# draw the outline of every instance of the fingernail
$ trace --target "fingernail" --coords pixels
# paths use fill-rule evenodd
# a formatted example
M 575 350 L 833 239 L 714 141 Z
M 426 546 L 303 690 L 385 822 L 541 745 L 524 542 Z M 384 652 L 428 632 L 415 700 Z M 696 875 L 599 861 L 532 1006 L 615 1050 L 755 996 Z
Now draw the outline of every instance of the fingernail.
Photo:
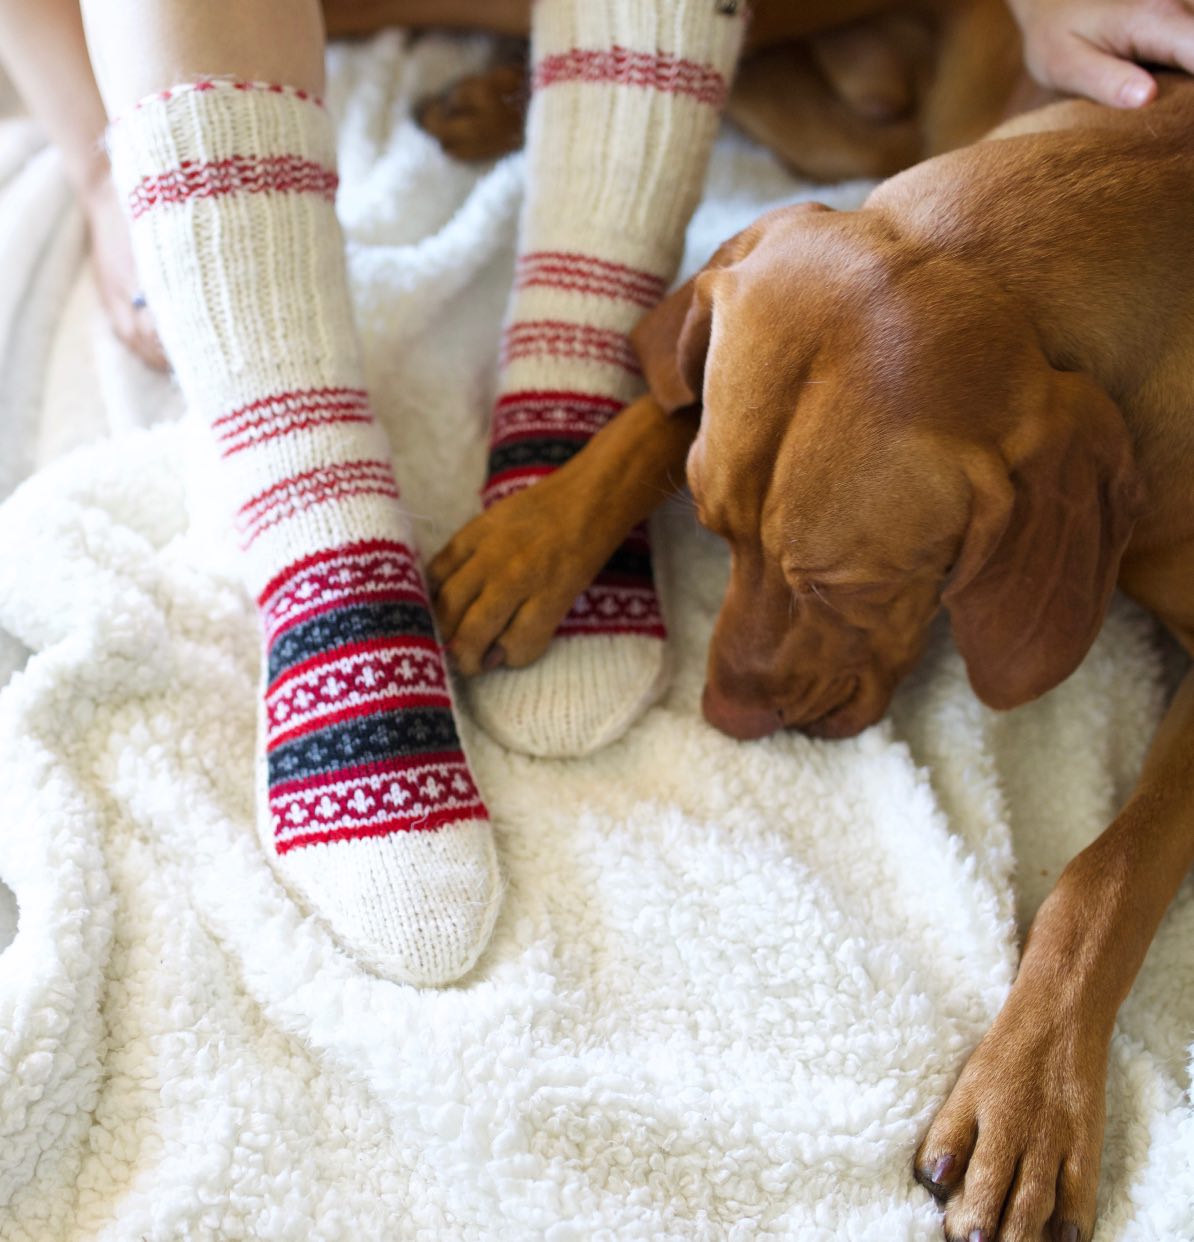
M 931 1179 L 934 1183 L 939 1184 L 947 1177 L 952 1170 L 954 1163 L 954 1157 L 951 1155 L 946 1155 L 938 1159 L 933 1168 L 931 1174 Z
M 1132 79 L 1123 85 L 1119 93 L 1120 100 L 1126 107 L 1139 107 L 1147 102 L 1151 94 L 1151 83 L 1136 79 Z
M 482 669 L 487 672 L 497 668 L 504 663 L 506 656 L 504 650 L 501 645 L 495 643 L 488 650 L 482 660 Z

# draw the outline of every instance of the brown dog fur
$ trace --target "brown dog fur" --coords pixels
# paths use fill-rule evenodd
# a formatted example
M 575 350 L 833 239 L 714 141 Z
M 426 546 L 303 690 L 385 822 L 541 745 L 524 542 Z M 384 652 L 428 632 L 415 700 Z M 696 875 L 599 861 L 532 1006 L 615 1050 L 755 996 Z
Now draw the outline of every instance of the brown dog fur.
M 475 667 L 495 642 L 514 664 L 533 659 L 594 569 L 685 468 L 701 520 L 730 543 L 732 576 L 711 646 L 705 708 L 711 721 L 737 736 L 756 736 L 785 724 L 830 737 L 855 733 L 883 715 L 893 688 L 918 658 L 931 617 L 946 608 L 977 694 L 998 708 L 1045 693 L 1074 669 L 1097 632 L 1114 584 L 1153 611 L 1194 654 L 1194 289 L 1173 264 L 1194 249 L 1194 82 L 1167 77 L 1156 104 L 1129 114 L 1071 101 L 1028 114 L 978 144 L 917 166 L 878 187 L 858 213 L 794 208 L 771 213 L 722 248 L 704 271 L 648 317 L 637 336 L 652 394 L 627 409 L 553 477 L 493 508 L 459 534 L 432 565 L 441 622 L 462 665 Z M 1106 1057 L 1115 1016 L 1169 902 L 1194 860 L 1194 673 L 1188 674 L 1159 729 L 1134 794 L 1107 830 L 1071 862 L 1032 923 L 1014 990 L 920 1147 L 915 1173 L 946 1205 L 947 1237 L 1090 1239 L 1103 1131 Z

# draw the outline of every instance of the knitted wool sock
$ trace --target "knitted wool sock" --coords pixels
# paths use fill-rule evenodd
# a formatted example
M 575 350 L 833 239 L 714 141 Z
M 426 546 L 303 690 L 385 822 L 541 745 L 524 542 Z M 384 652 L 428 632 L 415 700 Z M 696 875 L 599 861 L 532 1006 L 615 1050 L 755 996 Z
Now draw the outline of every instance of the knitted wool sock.
M 527 185 L 515 286 L 507 313 L 484 504 L 491 504 L 561 466 L 643 387 L 628 334 L 638 319 L 661 298 L 677 266 L 741 43 L 743 19 L 726 0 L 593 0 L 537 0 L 532 15 L 533 91 L 527 126 Z M 539 755 L 581 755 L 618 738 L 661 693 L 666 684 L 665 633 L 645 528 L 636 530 L 571 609 L 546 655 L 524 670 L 499 669 L 471 680 L 467 690 L 476 716 L 490 734 L 513 749 Z
M 419 983 L 449 982 L 470 968 L 488 940 L 500 898 L 489 820 L 456 736 L 445 670 L 390 462 L 388 443 L 371 412 L 362 379 L 334 198 L 336 183 L 333 127 L 321 104 L 301 90 L 239 82 L 197 81 L 147 100 L 110 127 L 112 170 L 128 206 L 139 273 L 187 402 L 210 423 L 236 516 L 244 574 L 261 610 L 265 646 L 258 763 L 259 836 L 280 873 L 357 957 L 392 980 Z

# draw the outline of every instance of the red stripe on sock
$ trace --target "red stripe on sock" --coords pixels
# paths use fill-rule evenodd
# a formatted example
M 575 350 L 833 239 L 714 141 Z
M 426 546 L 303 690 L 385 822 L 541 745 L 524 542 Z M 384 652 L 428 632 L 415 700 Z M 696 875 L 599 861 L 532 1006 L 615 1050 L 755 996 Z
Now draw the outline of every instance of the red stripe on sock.
M 499 397 L 495 404 L 495 410 L 501 413 L 511 408 L 543 408 L 570 407 L 600 410 L 612 413 L 623 408 L 624 403 L 616 398 L 605 395 L 565 390 L 518 390 Z
M 727 78 L 710 64 L 697 62 L 660 51 L 652 53 L 632 50 L 615 45 L 607 49 L 585 49 L 577 48 L 544 57 L 537 65 L 533 77 L 533 88 L 537 90 L 568 83 L 630 86 L 671 94 L 685 95 L 701 103 L 719 109 L 723 107 L 728 96 Z
M 261 591 L 256 602 L 262 610 L 276 605 L 272 598 L 297 579 L 313 570 L 333 567 L 341 572 L 347 570 L 350 566 L 367 575 L 381 573 L 386 575 L 403 574 L 413 569 L 417 572 L 414 554 L 405 543 L 396 540 L 375 539 L 358 541 L 310 554 L 291 563 L 278 572 Z
M 307 508 L 334 500 L 341 500 L 357 495 L 374 495 L 397 500 L 399 495 L 390 465 L 379 461 L 356 461 L 316 468 L 282 480 L 251 499 L 237 513 L 237 524 L 243 547 L 247 548 L 266 530 Z
M 503 367 L 520 358 L 550 358 L 592 362 L 616 367 L 638 377 L 641 373 L 639 360 L 625 333 L 562 320 L 533 320 L 513 323 L 506 331 L 503 338 L 501 362 Z
M 447 750 L 394 756 L 380 763 L 366 764 L 337 770 L 331 773 L 317 774 L 271 785 L 271 794 L 287 796 L 320 788 L 332 781 L 362 779 L 366 777 L 390 774 L 423 768 L 464 763 L 462 752 L 455 750 Z
M 491 446 L 526 438 L 561 436 L 574 436 L 590 438 L 624 407 L 624 402 L 604 395 L 557 391 L 524 391 L 507 393 L 495 403 L 491 435 Z
M 581 594 L 556 631 L 557 636 L 578 637 L 599 634 L 632 634 L 661 639 L 666 638 L 666 630 L 658 597 L 652 585 L 620 586 L 605 582 L 596 582 Z
M 451 701 L 446 692 L 442 694 L 396 694 L 379 697 L 317 715 L 284 731 L 268 734 L 267 753 L 300 738 L 346 721 L 406 709 L 429 708 L 451 708 Z
M 242 549 L 247 549 L 265 531 L 294 516 L 295 512 L 323 503 L 346 500 L 358 496 L 374 496 L 398 501 L 399 497 L 396 486 L 363 481 L 355 484 L 346 483 L 315 490 L 294 508 L 275 514 L 257 525 L 250 534 L 242 538 Z
M 454 752 L 397 758 L 388 762 L 323 774 L 271 788 L 269 797 L 278 854 L 312 844 L 406 831 L 425 831 L 468 820 L 487 820 L 487 812 L 461 752 Z
M 649 272 L 577 253 L 557 252 L 533 252 L 522 257 L 517 264 L 515 285 L 516 289 L 540 286 L 631 303 L 647 309 L 654 307 L 662 298 L 666 287 L 663 280 Z
M 314 602 L 298 602 L 287 608 L 284 614 L 275 609 L 263 619 L 267 645 L 271 646 L 284 633 L 298 624 L 310 621 L 326 613 L 366 605 L 397 603 L 411 603 L 427 608 L 428 604 L 426 591 L 420 579 L 417 584 L 404 588 L 389 588 L 374 584 L 350 593 L 335 587 L 328 587 L 329 595 L 313 595 Z
M 438 661 L 439 643 L 434 639 L 415 634 L 378 638 L 347 644 L 322 652 L 284 670 L 267 688 L 267 697 L 285 685 L 318 669 L 351 657 L 377 652 L 388 652 L 401 646 L 435 654 Z
M 299 100 L 310 102 L 321 108 L 325 107 L 322 98 L 303 89 L 282 84 L 233 79 L 200 79 L 188 84 L 184 84 L 144 97 L 135 104 L 132 110 L 137 111 L 150 105 L 168 102 L 172 98 L 190 91 L 201 93 L 221 90 L 243 92 L 251 91 L 290 96 Z
M 230 411 L 213 420 L 211 424 L 212 429 L 221 435 L 231 434 L 236 425 L 253 415 L 263 412 L 275 412 L 284 408 L 295 408 L 313 404 L 343 402 L 366 404 L 368 400 L 367 392 L 362 389 L 335 387 L 324 387 L 315 389 L 292 390 L 269 394 Z
M 275 508 L 296 498 L 315 488 L 332 487 L 338 482 L 356 482 L 362 480 L 378 480 L 394 483 L 392 472 L 388 465 L 379 461 L 352 461 L 314 468 L 282 479 L 246 502 L 239 511 L 239 516 L 250 523 Z
M 411 602 L 427 606 L 426 590 L 413 552 L 399 541 L 374 540 L 356 543 L 310 555 L 285 568 L 269 582 L 258 597 L 267 641 L 272 644 L 283 632 L 326 611 L 364 603 Z
M 558 251 L 535 251 L 526 253 L 519 261 L 519 267 L 542 262 L 570 266 L 586 270 L 595 275 L 603 274 L 613 278 L 630 280 L 652 287 L 661 294 L 665 288 L 664 280 L 647 269 L 638 268 L 599 257 L 578 252 Z
M 421 831 L 433 831 L 451 824 L 472 820 L 487 820 L 488 814 L 485 805 L 479 800 L 471 805 L 450 810 L 431 813 L 415 821 L 395 818 L 379 824 L 361 827 L 345 827 L 288 838 L 275 844 L 276 853 L 280 856 L 298 848 L 372 837 L 393 835 L 398 832 Z
M 334 200 L 338 179 L 335 170 L 295 155 L 284 155 L 264 157 L 234 155 L 221 160 L 205 162 L 187 160 L 167 172 L 143 178 L 128 196 L 130 216 L 135 219 L 156 207 L 233 194 L 251 193 L 315 194 L 329 202 Z
M 329 411 L 317 417 L 298 417 L 287 420 L 280 420 L 272 427 L 263 429 L 239 442 L 220 450 L 222 458 L 229 458 L 244 450 L 315 427 L 352 423 L 369 423 L 373 421 L 371 414 L 367 413 L 363 415 L 353 412 L 337 412 Z
M 229 412 L 211 423 L 223 457 L 230 457 L 244 449 L 314 426 L 341 423 L 370 423 L 372 419 L 367 393 L 358 389 L 325 388 L 304 391 L 300 390 L 270 395 Z

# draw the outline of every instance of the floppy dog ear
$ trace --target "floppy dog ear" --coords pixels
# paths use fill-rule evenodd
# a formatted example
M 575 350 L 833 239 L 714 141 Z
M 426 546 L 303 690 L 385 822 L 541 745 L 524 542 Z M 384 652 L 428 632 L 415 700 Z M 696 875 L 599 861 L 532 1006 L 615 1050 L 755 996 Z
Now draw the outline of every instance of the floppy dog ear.
M 701 403 L 705 363 L 712 331 L 715 272 L 736 265 L 750 253 L 771 224 L 782 217 L 809 212 L 829 212 L 833 209 L 814 200 L 772 210 L 721 245 L 699 273 L 671 294 L 641 320 L 631 334 L 631 342 L 638 355 L 652 396 L 669 413 Z
M 702 289 L 700 282 L 708 269 L 704 269 L 668 296 L 641 320 L 631 333 L 631 342 L 638 356 L 651 394 L 667 413 L 700 403 L 705 360 L 711 335 L 712 315 L 712 297 L 707 282 Z
M 669 295 L 642 319 L 631 333 L 631 342 L 638 355 L 651 395 L 669 413 L 700 403 L 705 361 L 710 341 L 712 321 L 712 291 L 707 275 L 711 271 L 729 266 L 750 248 L 742 244 L 745 234 L 738 234 L 720 246 L 702 270 Z
M 1100 629 L 1139 507 L 1140 491 L 1129 436 L 1120 409 L 1092 378 L 1079 373 L 1054 371 L 1047 384 L 1044 407 L 1019 420 L 996 454 L 989 454 L 971 471 L 974 496 L 971 520 L 951 582 L 941 598 L 951 614 L 953 634 L 976 694 L 991 707 L 1010 708 L 1040 696 L 1070 675 L 1082 660 Z
M 669 413 L 701 402 L 705 361 L 712 331 L 713 297 L 711 273 L 733 266 L 753 249 L 761 220 L 731 238 L 718 248 L 702 270 L 668 296 L 643 318 L 631 333 L 631 342 L 638 355 L 652 396 Z

